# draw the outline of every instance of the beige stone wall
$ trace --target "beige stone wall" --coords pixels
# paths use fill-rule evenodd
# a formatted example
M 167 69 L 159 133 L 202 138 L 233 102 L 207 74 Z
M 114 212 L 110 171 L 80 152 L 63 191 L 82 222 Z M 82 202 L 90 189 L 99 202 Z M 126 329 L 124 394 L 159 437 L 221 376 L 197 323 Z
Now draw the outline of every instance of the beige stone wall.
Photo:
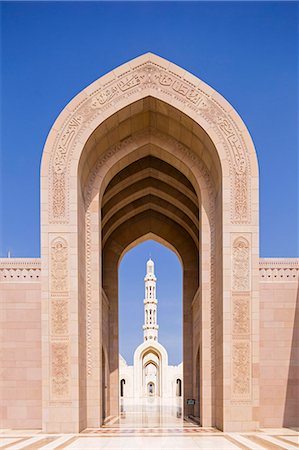
M 0 396 L 1 400 L 0 417 L 0 426 L 4 428 L 40 428 L 42 412 L 41 393 L 41 322 L 40 259 L 0 259 L 0 303 L 1 307 L 0 326 L 1 331 L 0 340 Z M 256 412 L 256 417 L 260 416 L 260 427 L 298 426 L 299 394 L 299 369 L 298 365 L 299 355 L 299 310 L 298 283 L 299 259 L 261 259 L 259 272 L 260 296 L 260 410 Z M 194 307 L 194 325 L 198 324 L 198 309 Z M 108 318 L 107 300 L 104 304 L 103 318 Z M 194 397 L 198 387 L 194 375 Z M 199 340 L 198 329 L 194 335 L 195 343 Z M 108 321 L 104 319 L 102 327 L 107 328 Z M 104 347 L 108 347 L 108 342 L 103 342 Z M 106 397 L 106 408 L 110 407 Z M 104 336 L 108 334 L 106 329 Z
M 260 426 L 265 427 L 286 427 L 299 426 L 299 328 L 299 309 L 298 282 L 299 260 L 277 259 L 260 259 L 260 406 Z
M 0 428 L 41 428 L 42 407 L 41 354 L 41 313 L 40 308 L 41 304 L 40 281 L 40 260 L 20 259 L 0 259 L 0 373 Z

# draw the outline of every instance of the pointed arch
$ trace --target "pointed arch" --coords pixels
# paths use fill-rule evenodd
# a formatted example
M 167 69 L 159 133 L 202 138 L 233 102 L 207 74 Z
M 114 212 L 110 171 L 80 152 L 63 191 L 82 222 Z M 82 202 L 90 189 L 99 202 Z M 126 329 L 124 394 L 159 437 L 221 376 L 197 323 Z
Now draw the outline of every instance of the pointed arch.
M 252 370 L 253 361 L 258 364 L 258 230 L 258 166 L 254 146 L 245 125 L 233 107 L 216 91 L 188 72 L 158 56 L 148 53 L 125 64 L 96 81 L 76 96 L 63 110 L 52 127 L 45 145 L 41 166 L 42 295 L 43 301 L 43 371 L 49 375 L 57 367 L 59 355 L 54 351 L 56 342 L 50 331 L 54 315 L 51 305 L 56 294 L 51 286 L 51 240 L 59 235 L 68 242 L 69 250 L 67 269 L 69 284 L 65 315 L 71 317 L 64 330 L 64 345 L 65 361 L 77 361 L 61 398 L 75 392 L 65 407 L 68 430 L 76 432 L 86 427 L 98 426 L 104 421 L 98 404 L 101 400 L 100 391 L 101 369 L 101 341 L 106 338 L 108 358 L 109 412 L 118 412 L 118 402 L 114 387 L 118 391 L 117 285 L 115 275 L 121 255 L 133 243 L 152 233 L 175 248 L 184 265 L 185 350 L 190 367 L 184 366 L 184 392 L 192 392 L 194 388 L 193 354 L 199 343 L 201 348 L 200 377 L 202 398 L 200 415 L 202 424 L 208 426 L 215 425 L 222 429 L 238 429 L 238 402 L 242 402 L 252 428 L 259 426 L 253 412 L 258 403 L 256 371 Z M 234 256 L 234 240 L 242 235 L 248 242 L 248 281 L 241 292 L 249 305 L 247 335 L 233 335 L 240 292 L 232 277 L 233 267 L 238 267 L 238 280 L 243 279 L 242 266 Z M 56 422 L 58 403 L 52 404 L 50 381 L 46 380 L 43 387 L 43 430 L 62 430 Z M 240 387 L 242 351 L 248 349 L 246 385 Z M 109 343 L 105 314 L 109 319 L 113 344 Z M 121 199 L 121 209 L 117 205 L 117 199 Z

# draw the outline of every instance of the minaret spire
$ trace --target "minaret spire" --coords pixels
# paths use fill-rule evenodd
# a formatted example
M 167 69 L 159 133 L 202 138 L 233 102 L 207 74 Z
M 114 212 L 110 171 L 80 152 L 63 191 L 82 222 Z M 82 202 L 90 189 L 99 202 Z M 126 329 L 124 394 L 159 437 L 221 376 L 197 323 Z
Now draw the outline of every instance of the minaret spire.
M 154 272 L 154 263 L 151 258 L 147 262 L 146 266 L 147 270 L 146 275 L 144 279 L 145 283 L 145 288 L 144 311 L 144 323 L 143 327 L 144 333 L 144 341 L 151 340 L 158 341 L 158 335 L 157 314 L 157 310 L 156 287 L 156 278 Z

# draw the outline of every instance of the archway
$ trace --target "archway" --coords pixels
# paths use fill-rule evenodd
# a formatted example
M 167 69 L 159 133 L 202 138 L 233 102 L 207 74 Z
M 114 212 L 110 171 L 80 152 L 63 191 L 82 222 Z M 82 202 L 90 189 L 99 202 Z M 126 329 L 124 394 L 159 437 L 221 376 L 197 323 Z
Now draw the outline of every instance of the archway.
M 125 379 L 121 379 L 120 382 L 120 397 L 124 397 L 124 391 L 126 382 Z
M 44 418 L 43 427 L 45 431 L 78 431 L 87 426 L 98 426 L 103 420 L 99 406 L 103 401 L 100 385 L 102 379 L 101 342 L 107 349 L 108 385 L 107 414 L 117 414 L 119 392 L 118 371 L 117 286 L 117 266 L 123 252 L 146 236 L 153 235 L 174 248 L 181 259 L 184 270 L 184 390 L 185 398 L 191 398 L 194 390 L 194 351 L 200 344 L 201 422 L 203 426 L 216 426 L 221 429 L 240 429 L 239 413 L 240 407 L 248 429 L 258 426 L 257 408 L 258 404 L 258 174 L 255 150 L 245 126 L 233 108 L 218 94 L 199 80 L 176 66 L 152 54 L 147 54 L 125 65 L 97 81 L 74 99 L 59 116 L 48 138 L 43 155 L 41 177 L 42 236 L 43 368 L 46 379 L 43 389 Z M 64 410 L 65 422 L 56 423 L 57 409 Z
M 154 382 L 149 382 L 147 386 L 148 387 L 147 392 L 148 396 L 150 396 L 151 397 L 156 395 L 156 391 L 155 384 Z
M 182 396 L 182 383 L 181 379 L 177 379 L 176 382 L 177 385 L 176 394 L 179 398 L 180 397 Z

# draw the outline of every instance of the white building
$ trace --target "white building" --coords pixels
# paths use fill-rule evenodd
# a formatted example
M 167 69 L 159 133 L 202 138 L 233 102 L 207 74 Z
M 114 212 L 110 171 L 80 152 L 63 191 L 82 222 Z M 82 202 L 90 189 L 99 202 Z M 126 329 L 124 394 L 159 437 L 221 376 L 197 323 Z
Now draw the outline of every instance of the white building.
M 157 307 L 156 288 L 156 277 L 154 271 L 154 263 L 150 258 L 147 262 L 147 270 L 145 278 L 144 321 L 143 329 L 144 331 L 144 341 L 136 349 L 134 353 L 134 366 L 129 366 L 121 355 L 119 361 L 120 385 L 120 396 L 124 397 L 139 398 L 151 396 L 167 398 L 182 395 L 183 389 L 182 383 L 183 377 L 183 362 L 177 366 L 172 366 L 168 365 L 168 355 L 166 350 L 158 341 Z

